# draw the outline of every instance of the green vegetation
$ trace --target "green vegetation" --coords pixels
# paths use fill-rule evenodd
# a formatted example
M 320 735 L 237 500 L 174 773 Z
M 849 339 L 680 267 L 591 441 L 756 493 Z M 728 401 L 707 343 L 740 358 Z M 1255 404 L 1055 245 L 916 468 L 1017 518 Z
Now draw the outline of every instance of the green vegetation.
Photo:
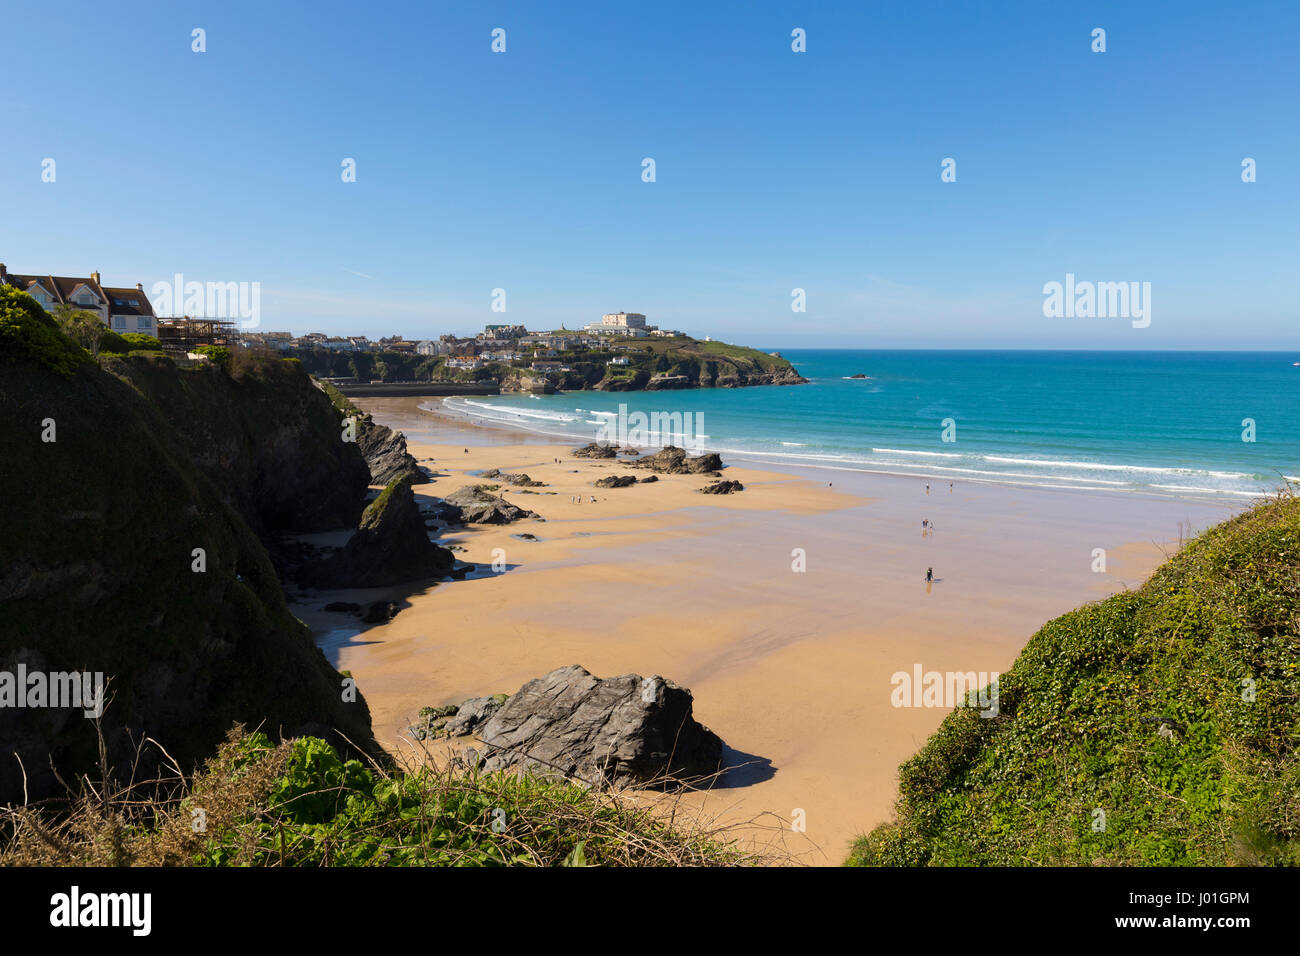
M 1141 589 L 1079 608 L 1043 626 L 999 683 L 999 715 L 985 720 L 972 708 L 955 709 L 921 751 L 901 767 L 896 822 L 879 827 L 854 844 L 850 865 L 950 865 L 1085 864 L 1166 865 L 1300 864 L 1300 500 L 1287 493 L 1207 531 L 1159 569 Z
M 163 347 L 157 338 L 143 333 L 126 333 L 120 337 L 129 345 L 131 350 L 152 351 L 161 351 Z
M 48 670 L 100 671 L 110 682 L 102 727 L 113 766 L 131 765 L 130 744 L 144 727 L 186 768 L 208 757 L 236 719 L 288 732 L 309 722 L 339 729 L 362 747 L 373 745 L 365 700 L 340 701 L 340 679 L 289 608 L 268 552 L 249 526 L 250 518 L 270 527 L 333 528 L 355 520 L 370 475 L 358 448 L 340 441 L 336 415 L 300 368 L 277 360 L 265 379 L 236 380 L 205 362 L 185 370 L 153 351 L 145 357 L 103 355 L 98 362 L 57 331 L 52 320 L 26 294 L 0 286 L 0 418 L 13 425 L 0 431 L 0 499 L 22 505 L 8 509 L 0 546 L 0 568 L 10 569 L 0 632 L 0 660 L 40 660 Z M 9 723 L 5 753 L 10 769 L 18 752 L 27 775 L 0 771 L 0 801 L 38 799 L 59 787 L 53 769 L 72 782 L 101 759 L 92 724 L 50 708 Z M 57 441 L 41 440 L 47 418 L 57 425 Z M 151 748 L 141 772 L 151 770 L 162 752 Z
M 33 361 L 46 369 L 66 378 L 71 377 L 78 367 L 91 362 L 91 356 L 62 333 L 56 323 L 29 294 L 7 285 L 0 285 L 0 358 L 8 362 Z
M 230 369 L 232 358 L 231 349 L 225 346 L 201 345 L 194 348 L 194 353 L 206 357 L 219 367 L 226 370 Z
M 124 788 L 106 799 L 90 789 L 61 812 L 9 811 L 6 841 L 0 847 L 0 865 L 401 866 L 695 866 L 755 864 L 762 859 L 740 851 L 719 832 L 665 823 L 665 814 L 616 794 L 530 776 L 426 765 L 411 773 L 392 772 L 341 758 L 326 742 L 309 736 L 274 746 L 262 733 L 247 734 L 237 727 L 202 772 L 187 780 L 178 778 L 165 797 Z

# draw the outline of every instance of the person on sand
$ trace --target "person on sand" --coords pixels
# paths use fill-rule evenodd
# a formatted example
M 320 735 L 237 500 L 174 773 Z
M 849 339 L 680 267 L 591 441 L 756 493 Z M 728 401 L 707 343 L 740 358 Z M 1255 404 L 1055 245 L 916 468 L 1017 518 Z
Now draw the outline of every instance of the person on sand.
M 933 571 L 932 567 L 927 568 L 926 575 L 925 579 L 927 584 L 932 583 L 933 579 Z
M 929 495 L 930 493 L 930 485 L 926 483 L 926 494 Z
M 953 491 L 953 483 L 950 482 L 950 495 Z

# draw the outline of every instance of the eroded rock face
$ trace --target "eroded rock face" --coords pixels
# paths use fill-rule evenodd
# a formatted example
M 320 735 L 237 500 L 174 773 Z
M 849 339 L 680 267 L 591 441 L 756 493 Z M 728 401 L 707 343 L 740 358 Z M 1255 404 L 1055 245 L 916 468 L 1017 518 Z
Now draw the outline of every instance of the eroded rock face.
M 374 422 L 369 415 L 359 420 L 357 435 L 357 444 L 368 466 L 372 483 L 387 485 L 400 478 L 409 478 L 412 485 L 426 483 L 430 480 L 408 451 L 404 434 L 388 427 Z
M 314 419 L 325 423 L 334 442 L 334 415 L 298 409 L 299 372 L 276 359 L 259 380 L 215 382 L 219 370 L 181 370 L 162 358 L 132 378 L 153 377 L 152 387 L 138 389 L 90 363 L 66 377 L 13 347 L 0 353 L 0 418 L 7 423 L 57 421 L 57 442 L 41 444 L 36 428 L 0 427 L 0 500 L 8 504 L 0 545 L 0 671 L 101 672 L 107 684 L 102 726 L 110 771 L 118 782 L 167 776 L 159 747 L 136 745 L 148 734 L 188 771 L 208 759 L 236 720 L 278 737 L 325 725 L 377 755 L 365 699 L 342 701 L 341 678 L 289 610 L 268 554 L 233 501 L 232 489 L 256 484 L 217 484 L 228 468 L 242 472 L 254 441 L 266 440 L 287 453 L 291 434 L 306 435 Z M 56 774 L 74 785 L 82 773 L 100 780 L 97 730 L 81 708 L 0 708 L 0 803 L 35 801 L 64 792 Z M 54 335 L 52 322 L 24 293 L 0 291 L 0 326 L 14 308 L 25 310 L 35 333 Z M 270 413 L 278 395 L 284 421 L 262 422 L 267 433 L 236 441 L 230 434 Z M 152 396 L 177 394 L 189 387 L 195 394 L 179 406 L 186 414 L 156 406 Z M 207 461 L 194 461 L 193 447 L 208 435 L 224 435 Z M 320 477 L 280 474 L 278 479 L 303 495 Z M 345 491 L 355 470 L 331 471 L 343 454 L 319 465 Z M 266 467 L 302 467 L 303 458 L 271 452 Z M 273 494 L 250 500 L 259 507 L 280 500 Z M 325 520 L 320 513 L 302 511 L 295 517 Z M 217 458 L 229 449 L 236 456 L 229 464 Z M 113 367 L 146 362 L 122 358 Z
M 573 776 L 595 783 L 645 784 L 668 776 L 680 780 L 698 778 L 718 772 L 722 755 L 722 740 L 693 719 L 691 692 L 659 676 L 624 675 L 600 680 L 578 665 L 558 669 L 524 684 L 479 730 L 486 770 L 522 767 L 540 773 Z
M 366 508 L 357 531 L 342 550 L 300 574 L 300 582 L 308 586 L 325 589 L 386 586 L 448 574 L 455 562 L 454 554 L 430 541 L 413 495 L 409 476 L 392 481 L 379 497 Z
M 617 488 L 626 487 L 637 483 L 637 477 L 628 475 L 626 476 L 607 476 L 599 479 L 594 483 L 596 487 L 605 488 Z
M 471 698 L 463 702 L 457 709 L 454 715 L 449 718 L 443 727 L 444 734 L 451 737 L 468 735 L 475 732 L 498 711 L 506 699 L 503 694 L 494 696 Z
M 209 363 L 181 371 L 168 361 L 153 361 L 132 357 L 106 357 L 103 368 L 134 386 L 170 424 L 191 461 L 215 482 L 227 501 L 234 505 L 264 542 L 277 532 L 316 532 L 354 525 L 362 510 L 370 473 L 358 443 L 343 442 L 336 412 L 299 366 L 271 359 L 235 378 Z
M 615 458 L 618 452 L 618 446 L 596 442 L 592 442 L 582 447 L 573 449 L 571 453 L 574 457 L 600 459 L 608 459 Z
M 741 482 L 733 480 L 722 480 L 710 484 L 699 490 L 703 494 L 719 495 L 736 493 L 744 490 L 744 486 Z
M 674 446 L 667 446 L 660 451 L 632 462 L 628 462 L 629 467 L 645 468 L 663 474 L 680 474 L 705 473 L 718 470 L 723 466 L 720 456 L 715 453 L 707 453 L 694 457 L 689 457 L 684 449 Z
M 467 486 L 447 496 L 438 513 L 451 523 L 505 524 L 527 517 L 536 517 L 535 513 L 517 506 L 491 493 L 480 486 Z

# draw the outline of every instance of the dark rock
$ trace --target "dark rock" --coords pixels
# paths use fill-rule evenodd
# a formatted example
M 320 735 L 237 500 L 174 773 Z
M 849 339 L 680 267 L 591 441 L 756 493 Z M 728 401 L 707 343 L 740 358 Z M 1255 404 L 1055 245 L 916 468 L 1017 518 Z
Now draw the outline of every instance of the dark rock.
M 692 718 L 692 693 L 662 678 L 631 675 L 599 679 L 577 665 L 554 670 L 543 677 L 527 682 L 479 729 L 478 736 L 485 743 L 486 770 L 522 767 L 542 773 L 575 776 L 593 782 L 644 783 L 670 776 L 682 780 L 716 773 L 722 758 L 722 740 Z
M 599 479 L 594 483 L 596 487 L 605 488 L 617 488 L 626 487 L 637 483 L 637 477 L 629 475 L 627 476 L 608 476 Z
M 180 372 L 175 366 L 117 357 L 105 357 L 104 368 L 134 386 L 172 426 L 189 459 L 215 482 L 225 500 L 234 505 L 265 544 L 279 532 L 319 532 L 354 525 L 361 513 L 363 497 L 370 482 L 368 467 L 357 443 L 343 441 L 338 413 L 300 366 L 275 359 L 260 362 L 253 373 L 236 377 L 209 363 Z
M 408 451 L 404 434 L 393 430 L 387 426 L 375 423 L 369 415 L 359 415 L 356 442 L 368 466 L 372 483 L 386 485 L 400 478 L 409 478 L 411 484 L 427 483 L 430 479 Z
M 380 601 L 371 604 L 363 619 L 363 623 L 377 624 L 386 623 L 396 616 L 401 607 L 397 603 L 386 601 Z
M 472 698 L 467 700 L 460 705 L 454 717 L 450 718 L 442 729 L 447 736 L 465 736 L 473 733 L 498 711 L 506 700 L 506 695 L 493 695 L 495 696 Z
M 723 466 L 720 456 L 715 453 L 706 453 L 696 457 L 688 457 L 684 449 L 674 446 L 667 446 L 656 453 L 628 463 L 629 467 L 644 468 L 663 474 L 678 474 L 705 473 L 719 469 Z
M 505 473 L 497 469 L 493 469 L 483 473 L 480 477 L 503 481 L 509 484 L 522 487 L 544 487 L 545 483 L 531 479 L 526 473 Z
M 268 359 L 265 372 L 237 380 L 207 363 L 183 370 L 164 357 L 120 357 L 85 363 L 28 295 L 0 286 L 0 324 L 8 335 L 0 351 L 0 502 L 6 503 L 0 553 L 0 671 L 12 673 L 21 662 L 31 671 L 104 673 L 106 708 L 98 725 L 77 708 L 0 708 L 0 804 L 35 804 L 88 776 L 101 781 L 101 757 L 114 784 L 170 777 L 161 748 L 187 771 L 210 759 L 236 720 L 278 739 L 308 725 L 335 727 L 357 745 L 378 755 L 364 698 L 343 701 L 340 676 L 291 612 L 269 556 L 248 522 L 260 515 L 278 529 L 359 514 L 358 451 L 340 441 L 336 414 L 295 364 Z M 36 350 L 24 351 L 25 338 L 39 332 L 81 364 L 67 377 L 54 372 Z M 16 425 L 48 417 L 58 422 L 57 442 L 33 445 L 34 430 Z M 327 491 L 339 514 L 317 502 L 292 504 L 313 489 Z M 194 573 L 190 548 L 206 551 L 206 571 Z M 161 745 L 139 746 L 146 734 Z
M 460 519 L 460 509 L 443 501 L 436 501 L 425 508 L 421 513 L 427 523 L 429 519 L 445 524 L 459 523 Z
M 619 446 L 596 442 L 592 442 L 580 448 L 573 449 L 571 453 L 574 457 L 604 459 L 611 459 L 616 457 Z
M 848 377 L 854 379 L 865 379 L 868 377 L 862 373 L 856 373 Z
M 427 578 L 444 576 L 452 567 L 456 558 L 450 552 L 429 540 L 412 493 L 409 478 L 394 480 L 363 514 L 360 526 L 344 548 L 314 567 L 305 569 L 300 576 L 300 583 L 316 588 L 369 587 L 386 586 Z
M 659 480 L 657 475 L 652 474 L 639 479 L 639 483 L 651 483 L 656 482 Z
M 362 607 L 357 603 L 337 601 L 325 605 L 323 609 L 327 612 L 348 613 L 360 613 Z
M 733 480 L 725 480 L 715 482 L 700 489 L 700 493 L 717 495 L 728 494 L 743 491 L 743 483 Z
M 487 491 L 484 486 L 468 486 L 460 489 L 447 497 L 444 502 L 448 509 L 454 509 L 452 523 L 506 524 L 525 517 L 536 517 L 533 512 L 521 508 Z
M 521 540 L 532 541 L 537 541 L 536 536 L 530 533 L 518 533 L 511 536 Z

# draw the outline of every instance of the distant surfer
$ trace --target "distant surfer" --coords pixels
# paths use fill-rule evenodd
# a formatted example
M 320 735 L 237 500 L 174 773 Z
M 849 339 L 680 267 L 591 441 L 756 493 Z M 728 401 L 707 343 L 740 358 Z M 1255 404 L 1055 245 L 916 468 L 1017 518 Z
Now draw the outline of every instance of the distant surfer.
M 932 567 L 927 569 L 925 579 L 927 584 L 932 583 L 933 579 L 933 571 Z

